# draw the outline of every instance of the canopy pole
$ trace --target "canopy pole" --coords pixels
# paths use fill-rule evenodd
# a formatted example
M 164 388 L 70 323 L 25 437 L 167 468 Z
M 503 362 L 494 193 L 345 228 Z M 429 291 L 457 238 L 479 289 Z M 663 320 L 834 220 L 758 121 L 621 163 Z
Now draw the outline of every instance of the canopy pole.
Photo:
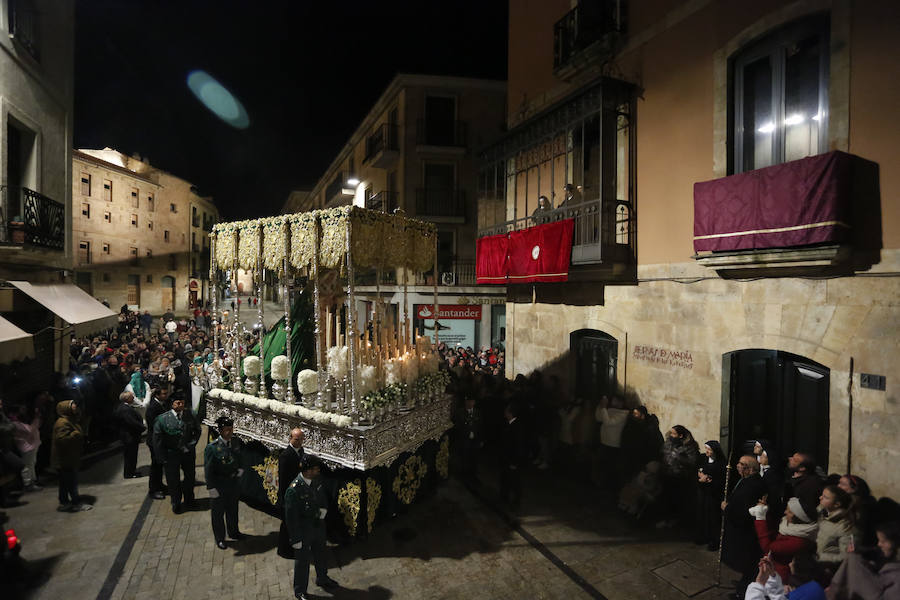
M 260 365 L 258 398 L 265 399 L 268 397 L 265 378 L 265 368 L 264 339 L 265 335 L 264 316 L 264 304 L 262 295 L 264 284 L 265 271 L 263 257 L 263 243 L 264 227 L 262 223 L 258 226 L 257 246 L 258 250 L 257 263 L 257 280 L 256 299 L 257 297 L 258 338 Z
M 315 408 L 322 410 L 325 402 L 324 394 L 325 374 L 325 363 L 323 353 L 323 345 L 321 323 L 321 305 L 319 275 L 320 245 L 319 240 L 319 220 L 314 215 L 312 228 L 313 256 L 311 267 L 311 273 L 313 281 L 315 337 L 315 345 L 317 376 L 317 391 L 315 399 Z
M 284 247 L 284 255 L 282 263 L 282 275 L 281 279 L 282 287 L 282 296 L 285 319 L 285 325 L 286 341 L 285 346 L 288 363 L 288 379 L 286 383 L 285 402 L 289 404 L 294 404 L 293 387 L 293 369 L 291 344 L 292 328 L 290 309 L 291 305 L 292 280 L 289 276 L 290 231 L 287 221 L 281 224 L 284 230 L 283 234 L 285 242 Z
M 352 255 L 352 212 L 347 221 L 346 242 L 346 263 L 348 280 L 347 285 L 347 339 L 349 359 L 349 372 L 350 394 L 349 411 L 352 424 L 357 426 L 359 422 L 357 391 L 357 367 L 358 359 L 356 350 L 357 346 L 356 315 L 355 305 L 354 282 L 355 276 Z

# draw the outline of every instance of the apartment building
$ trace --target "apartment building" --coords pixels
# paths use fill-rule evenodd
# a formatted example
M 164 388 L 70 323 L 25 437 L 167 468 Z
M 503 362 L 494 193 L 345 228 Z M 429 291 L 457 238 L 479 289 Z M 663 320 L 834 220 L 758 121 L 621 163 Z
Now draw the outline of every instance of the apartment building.
M 209 232 L 219 216 L 211 198 L 201 196 L 190 182 L 153 167 L 148 161 L 136 156 L 131 157 L 110 148 L 99 150 L 76 150 L 73 155 L 73 202 L 75 210 L 72 239 L 75 280 L 80 287 L 93 296 L 106 300 L 114 309 L 126 304 L 133 310 L 149 310 L 153 315 L 169 311 L 181 314 L 205 303 L 209 297 Z
M 780 452 L 810 451 L 829 472 L 855 472 L 867 478 L 876 494 L 900 495 L 900 482 L 892 471 L 900 452 L 895 442 L 900 425 L 890 377 L 900 369 L 897 348 L 900 318 L 900 171 L 896 167 L 900 138 L 896 120 L 900 10 L 897 3 L 838 0 L 762 0 L 752 3 L 628 0 L 551 0 L 510 2 L 508 134 L 481 153 L 479 245 L 502 244 L 507 231 L 530 237 L 553 225 L 570 234 L 564 274 L 552 282 L 520 283 L 500 262 L 492 266 L 507 289 L 507 375 L 540 370 L 558 374 L 566 383 L 565 394 L 593 405 L 602 394 L 619 394 L 656 412 L 664 429 L 681 423 L 699 440 L 718 439 L 739 451 L 744 439 L 772 439 Z M 535 214 L 541 195 L 547 205 Z
M 477 171 L 475 159 L 478 150 L 499 136 L 505 124 L 505 82 L 478 79 L 400 74 L 393 79 L 327 169 L 310 191 L 291 193 L 281 212 L 287 213 L 352 204 L 385 212 L 403 211 L 406 216 L 436 223 L 438 234 L 438 282 L 439 305 L 450 307 L 462 305 L 479 309 L 450 311 L 471 316 L 465 319 L 447 318 L 441 324 L 441 336 L 449 343 L 477 347 L 503 342 L 505 332 L 503 288 L 484 290 L 475 286 L 474 249 L 477 218 Z M 381 294 L 398 315 L 429 315 L 434 299 L 434 282 L 431 273 L 393 272 L 384 273 L 376 291 L 375 273 L 360 274 L 358 292 L 363 295 Z M 433 320 L 416 318 L 420 327 L 434 327 Z M 402 291 L 404 279 L 407 283 L 406 306 Z

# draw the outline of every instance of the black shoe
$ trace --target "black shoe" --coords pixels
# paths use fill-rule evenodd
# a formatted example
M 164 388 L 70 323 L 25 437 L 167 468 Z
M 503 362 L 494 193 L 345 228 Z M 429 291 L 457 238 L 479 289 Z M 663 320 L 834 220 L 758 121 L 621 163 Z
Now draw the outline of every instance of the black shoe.
M 192 499 L 190 500 L 185 502 L 186 507 L 190 510 L 194 510 L 198 508 L 198 504 L 197 504 L 196 500 Z
M 339 587 L 339 583 L 327 576 L 316 579 L 316 585 L 322 588 L 327 590 L 327 589 Z
M 223 550 L 227 548 L 226 543 L 223 541 L 218 541 L 217 540 L 216 545 L 218 548 Z
M 172 506 L 172 510 L 174 514 L 181 514 L 185 511 L 182 504 L 173 504 Z
M 157 491 L 149 494 L 153 499 L 157 500 L 161 500 L 165 498 L 165 496 L 162 491 Z

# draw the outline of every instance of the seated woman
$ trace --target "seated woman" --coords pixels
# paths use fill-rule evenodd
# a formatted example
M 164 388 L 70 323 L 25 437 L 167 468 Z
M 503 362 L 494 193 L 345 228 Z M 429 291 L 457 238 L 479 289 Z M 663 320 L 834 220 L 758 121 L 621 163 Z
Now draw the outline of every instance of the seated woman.
M 852 499 L 851 508 L 856 526 L 862 537 L 857 542 L 867 546 L 874 546 L 876 541 L 875 530 L 875 516 L 877 501 L 872 495 L 866 481 L 860 477 L 850 474 L 841 475 L 838 485 L 841 489 L 850 494 Z
M 876 529 L 877 543 L 881 555 L 875 569 L 851 548 L 847 558 L 841 565 L 826 591 L 826 595 L 829 600 L 848 600 L 862 598 L 869 600 L 895 600 L 900 598 L 900 558 L 897 553 L 900 546 L 900 522 L 894 521 L 879 525 Z
M 819 511 L 820 515 L 818 523 L 819 527 L 816 540 L 817 552 L 817 560 L 827 568 L 835 568 L 847 557 L 847 549 L 855 532 L 855 526 L 850 509 L 852 500 L 849 494 L 835 485 L 828 485 L 824 489 L 820 498 Z
M 810 554 L 815 550 L 816 536 L 818 529 L 818 524 L 802 505 L 797 497 L 790 498 L 784 511 L 784 515 L 776 531 L 771 530 L 766 518 L 768 507 L 763 499 L 758 505 L 750 509 L 750 514 L 755 517 L 755 526 L 757 533 L 760 547 L 764 554 L 770 554 L 776 571 L 784 581 L 788 580 L 790 573 L 789 563 L 797 554 Z

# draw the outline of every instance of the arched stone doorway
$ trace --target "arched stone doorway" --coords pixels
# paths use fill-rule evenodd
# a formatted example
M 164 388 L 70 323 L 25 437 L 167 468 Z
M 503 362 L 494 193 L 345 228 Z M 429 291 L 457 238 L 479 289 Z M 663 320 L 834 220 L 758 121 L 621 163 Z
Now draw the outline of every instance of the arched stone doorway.
M 161 303 L 163 311 L 175 311 L 175 278 L 171 276 L 163 276 L 161 279 Z
M 616 338 L 602 331 L 587 329 L 583 329 L 570 333 L 570 351 L 574 359 L 574 372 L 572 394 L 572 398 L 596 399 L 605 394 L 612 395 L 616 392 L 617 374 L 618 343 Z
M 746 440 L 765 439 L 772 443 L 781 457 L 800 451 L 812 453 L 819 465 L 827 469 L 829 444 L 829 369 L 807 358 L 776 350 L 749 349 L 723 354 L 723 384 L 720 438 L 724 450 L 732 448 L 735 453 L 745 451 L 743 444 Z

